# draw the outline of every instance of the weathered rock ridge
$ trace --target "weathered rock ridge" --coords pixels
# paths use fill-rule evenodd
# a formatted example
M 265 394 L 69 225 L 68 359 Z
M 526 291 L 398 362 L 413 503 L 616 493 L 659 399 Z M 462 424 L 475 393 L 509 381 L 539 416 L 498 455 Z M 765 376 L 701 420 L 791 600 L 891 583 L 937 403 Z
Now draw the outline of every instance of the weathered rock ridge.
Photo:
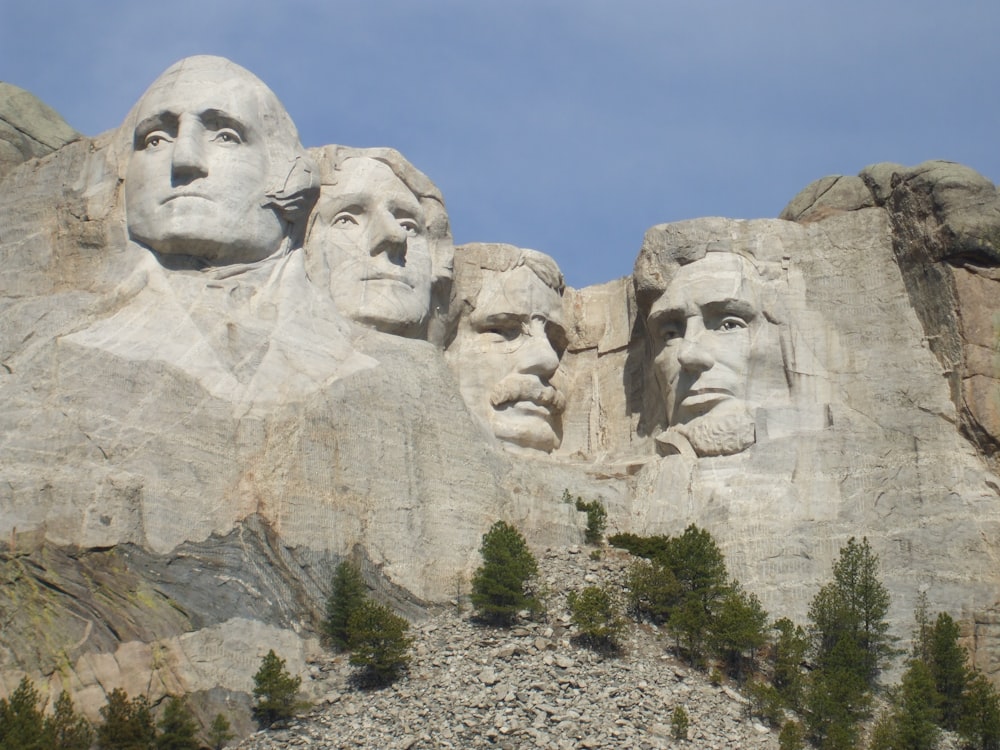
M 803 190 L 776 220 L 706 218 L 652 227 L 637 244 L 634 276 L 583 289 L 566 289 L 524 252 L 501 265 L 479 261 L 476 293 L 449 293 L 453 269 L 443 199 L 430 182 L 392 150 L 311 150 L 288 174 L 301 176 L 309 159 L 323 166 L 301 193 L 331 207 L 350 174 L 377 175 L 376 195 L 412 193 L 416 201 L 386 255 L 425 252 L 421 282 L 426 316 L 398 328 L 381 321 L 410 300 L 395 279 L 364 270 L 347 293 L 315 269 L 333 268 L 348 242 L 335 233 L 376 216 L 382 204 L 345 217 L 338 207 L 286 233 L 280 252 L 261 261 L 199 265 L 138 243 L 124 207 L 129 160 L 138 154 L 132 115 L 120 131 L 80 138 L 39 106 L 31 110 L 0 92 L 0 119 L 48 146 L 3 149 L 0 173 L 0 558 L 2 562 L 0 692 L 12 690 L 22 674 L 73 690 L 84 709 L 94 713 L 115 685 L 156 699 L 169 692 L 197 692 L 206 712 L 246 700 L 260 656 L 273 647 L 298 670 L 317 646 L 316 627 L 334 566 L 347 556 L 361 562 L 370 585 L 414 621 L 467 591 L 482 534 L 497 518 L 515 522 L 537 548 L 579 542 L 586 517 L 560 501 L 563 490 L 605 503 L 612 530 L 670 534 L 698 522 L 718 538 L 732 571 L 774 614 L 800 619 L 847 538 L 866 535 L 881 557 L 897 633 L 906 636 L 917 593 L 964 622 L 977 662 L 995 676 L 1000 660 L 1000 481 L 995 472 L 1000 433 L 1000 270 L 1000 197 L 995 186 L 968 168 L 937 161 L 915 167 L 876 164 L 855 177 L 826 177 Z M 538 346 L 537 379 L 513 407 L 488 390 L 483 404 L 517 418 L 512 438 L 497 431 L 463 400 L 456 351 L 455 328 L 483 338 L 477 348 L 495 367 Z M 489 305 L 518 297 L 502 281 L 513 271 L 535 285 L 515 326 L 496 324 Z M 454 283 L 461 286 L 474 249 L 458 248 Z M 520 444 L 542 417 L 557 437 Z M 545 295 L 544 326 L 529 308 Z M 356 294 L 356 306 L 338 305 L 337 294 Z M 426 229 L 427 247 L 412 238 Z

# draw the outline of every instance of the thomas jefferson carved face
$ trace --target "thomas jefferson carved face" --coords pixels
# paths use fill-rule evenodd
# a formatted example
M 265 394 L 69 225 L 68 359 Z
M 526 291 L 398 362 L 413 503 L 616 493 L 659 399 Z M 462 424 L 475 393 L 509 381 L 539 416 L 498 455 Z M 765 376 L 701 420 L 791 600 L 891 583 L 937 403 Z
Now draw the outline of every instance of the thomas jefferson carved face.
M 526 264 L 511 270 L 502 272 L 482 270 L 482 286 L 473 309 L 463 317 L 455 339 L 448 349 L 448 356 L 457 372 L 462 396 L 471 411 L 486 423 L 496 437 L 511 449 L 550 452 L 559 446 L 561 439 L 561 415 L 565 405 L 564 396 L 550 383 L 566 346 L 560 293 L 548 285 Z
M 259 79 L 238 66 L 220 58 L 200 57 L 184 60 L 167 70 L 146 92 L 136 110 L 132 152 L 124 185 L 128 231 L 132 239 L 162 254 L 196 256 L 217 264 L 257 261 L 276 252 L 287 232 L 286 222 L 265 198 L 273 165 L 267 139 L 281 136 L 297 146 L 297 136 L 294 132 L 278 135 L 266 129 L 288 118 L 274 96 Z
M 382 162 L 366 156 L 346 159 L 338 170 L 336 184 L 323 186 L 306 243 L 307 251 L 324 256 L 329 272 L 329 283 L 335 303 L 343 314 L 358 322 L 386 332 L 409 337 L 422 337 L 429 313 L 432 278 L 432 261 L 424 213 L 417 196 Z
M 665 399 L 668 425 L 686 425 L 711 433 L 715 446 L 694 446 L 699 455 L 737 452 L 746 447 L 744 438 L 724 434 L 734 429 L 743 430 L 748 419 L 746 401 L 753 347 L 763 321 L 759 279 L 756 270 L 738 254 L 711 252 L 701 259 L 680 267 L 665 291 L 649 310 L 648 323 L 654 346 L 654 369 Z

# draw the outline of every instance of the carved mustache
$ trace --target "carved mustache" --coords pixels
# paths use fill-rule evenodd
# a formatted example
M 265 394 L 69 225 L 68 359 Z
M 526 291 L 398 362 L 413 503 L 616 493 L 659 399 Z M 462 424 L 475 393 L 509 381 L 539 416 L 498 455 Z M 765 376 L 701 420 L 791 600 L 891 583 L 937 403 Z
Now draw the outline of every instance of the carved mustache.
M 490 402 L 495 407 L 499 407 L 505 404 L 523 401 L 529 401 L 549 409 L 555 414 L 562 413 L 565 408 L 565 398 L 563 394 L 551 386 L 544 383 L 535 376 L 525 375 L 510 375 L 501 380 L 494 388 L 491 393 Z

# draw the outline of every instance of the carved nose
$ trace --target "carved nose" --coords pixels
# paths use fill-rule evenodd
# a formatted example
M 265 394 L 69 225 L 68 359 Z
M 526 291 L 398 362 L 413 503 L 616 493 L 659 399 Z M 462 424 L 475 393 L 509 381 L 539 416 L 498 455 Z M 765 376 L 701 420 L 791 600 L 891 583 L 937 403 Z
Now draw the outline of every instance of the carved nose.
M 378 212 L 373 216 L 371 242 L 369 253 L 373 257 L 383 253 L 394 263 L 401 265 L 404 263 L 407 249 L 407 233 L 392 214 L 388 211 Z
M 711 368 L 715 364 L 715 360 L 709 352 L 695 340 L 685 338 L 679 345 L 678 354 L 678 362 L 684 370 L 697 373 L 703 372 Z
M 186 182 L 199 178 L 207 176 L 208 168 L 202 140 L 194 128 L 186 128 L 182 126 L 179 131 L 173 147 L 171 164 L 172 170 L 172 176 L 175 182 Z
M 559 358 L 545 332 L 544 325 L 539 322 L 531 326 L 530 335 L 526 336 L 524 342 L 517 352 L 518 358 L 518 371 L 523 374 L 533 374 L 546 381 L 554 375 L 559 365 Z

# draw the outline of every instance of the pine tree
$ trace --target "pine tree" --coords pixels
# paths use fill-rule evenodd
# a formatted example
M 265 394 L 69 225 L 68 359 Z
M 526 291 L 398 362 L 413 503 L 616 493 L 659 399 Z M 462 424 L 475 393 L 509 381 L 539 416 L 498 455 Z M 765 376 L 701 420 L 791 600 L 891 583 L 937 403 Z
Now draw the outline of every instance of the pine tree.
M 526 583 L 537 574 L 537 563 L 524 538 L 516 528 L 502 521 L 497 521 L 483 537 L 480 550 L 484 563 L 474 572 L 471 599 L 479 617 L 496 625 L 506 626 L 511 625 L 520 609 L 536 609 L 540 606 L 536 599 L 526 594 Z
M 259 669 L 253 678 L 254 684 L 253 693 L 255 697 L 255 703 L 252 709 L 252 714 L 262 728 L 267 728 L 277 721 L 289 718 L 295 714 L 301 704 L 297 700 L 297 694 L 302 681 L 300 676 L 293 677 L 285 668 L 285 660 L 278 657 L 272 649 L 263 658 Z
M 896 706 L 895 724 L 899 747 L 909 750 L 931 750 L 936 746 L 939 733 L 937 723 L 940 717 L 939 705 L 940 699 L 934 685 L 934 679 L 928 666 L 920 660 L 912 660 L 904 674 L 895 700 Z
M 208 738 L 209 746 L 214 750 L 221 750 L 227 741 L 231 739 L 235 736 L 232 732 L 230 722 L 222 713 L 218 713 L 213 720 L 208 733 Z
M 324 634 L 334 648 L 341 651 L 347 649 L 349 639 L 348 624 L 351 614 L 367 598 L 366 588 L 359 567 L 346 560 L 337 565 L 333 578 L 331 594 L 326 603 L 326 618 L 323 626 Z
M 0 750 L 49 750 L 43 736 L 43 716 L 40 706 L 40 697 L 33 684 L 27 677 L 23 677 L 9 699 L 0 699 Z
M 889 593 L 878 577 L 878 556 L 873 553 L 866 538 L 860 544 L 852 537 L 840 551 L 840 556 L 833 569 L 834 580 L 820 589 L 810 606 L 809 613 L 815 646 L 817 664 L 821 669 L 836 651 L 838 662 L 837 669 L 853 669 L 868 687 L 872 687 L 880 670 L 894 653 L 886 619 L 889 606 Z M 841 645 L 843 639 L 850 640 L 851 644 Z M 849 657 L 854 661 L 844 662 Z
M 156 750 L 198 750 L 200 746 L 196 737 L 199 728 L 192 715 L 184 697 L 170 696 L 167 702 L 162 719 L 159 724 L 161 733 L 156 740 Z
M 958 728 L 963 706 L 963 697 L 969 677 L 969 671 L 966 665 L 966 651 L 958 643 L 960 628 L 947 613 L 942 612 L 938 614 L 928 638 L 928 666 L 941 702 L 941 726 L 955 732 Z
M 969 678 L 964 697 L 962 715 L 959 724 L 959 733 L 977 750 L 1000 750 L 1000 696 L 991 682 L 982 673 L 977 671 Z
M 571 591 L 567 597 L 567 603 L 570 611 L 572 623 L 578 628 L 581 639 L 588 645 L 600 651 L 612 653 L 619 649 L 618 639 L 626 624 L 621 614 L 620 607 L 607 587 L 589 586 L 579 592 Z
M 59 750 L 89 750 L 94 741 L 94 731 L 87 719 L 77 714 L 74 708 L 72 700 L 68 692 L 63 690 L 60 694 L 55 704 L 53 714 L 45 718 L 43 731 L 48 747 L 59 748 Z
M 363 685 L 370 686 L 384 685 L 393 681 L 407 665 L 410 659 L 408 652 L 412 642 L 406 634 L 410 624 L 383 605 L 365 599 L 352 613 L 348 626 L 349 635 L 350 664 L 362 668 L 358 678 Z
M 681 601 L 682 595 L 681 586 L 670 569 L 657 560 L 639 560 L 630 565 L 627 573 L 628 599 L 628 608 L 631 614 L 638 619 L 647 619 L 658 626 L 667 621 L 673 608 Z
M 755 666 L 755 653 L 767 640 L 766 632 L 768 616 L 755 594 L 744 591 L 737 581 L 733 581 L 726 593 L 719 602 L 711 622 L 709 638 L 714 652 L 722 659 L 729 674 L 741 683 L 746 672 L 752 672 Z
M 772 683 L 779 694 L 785 706 L 798 712 L 802 706 L 804 681 L 802 666 L 809 648 L 807 636 L 801 626 L 796 626 L 789 618 L 780 618 L 773 626 L 778 634 L 774 644 L 773 671 Z
M 703 644 L 708 633 L 718 604 L 728 591 L 727 582 L 728 576 L 723 555 L 709 532 L 692 524 L 686 528 L 681 536 L 670 539 L 662 556 L 663 563 L 669 568 L 681 589 L 680 600 L 671 610 L 667 623 L 668 628 L 676 637 L 678 644 L 686 648 L 691 664 L 701 659 Z
M 127 693 L 116 687 L 108 697 L 106 705 L 99 710 L 104 722 L 97 727 L 97 746 L 102 750 L 155 750 L 156 729 L 148 702 L 144 696 L 138 696 L 130 701 Z

